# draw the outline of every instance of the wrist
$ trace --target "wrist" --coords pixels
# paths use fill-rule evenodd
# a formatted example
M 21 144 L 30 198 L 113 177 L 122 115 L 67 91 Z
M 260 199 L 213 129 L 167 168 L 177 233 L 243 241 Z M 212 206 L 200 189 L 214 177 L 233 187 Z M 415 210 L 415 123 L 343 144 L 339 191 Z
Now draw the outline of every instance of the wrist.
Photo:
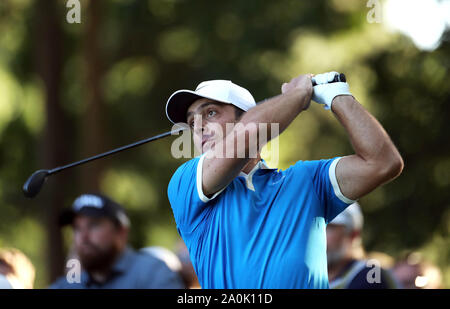
M 296 91 L 295 98 L 298 103 L 301 110 L 307 109 L 310 103 L 311 98 L 312 94 L 312 86 L 311 89 L 299 88 L 296 89 Z
M 337 109 L 341 109 L 346 107 L 347 106 L 356 103 L 358 103 L 352 95 L 345 94 L 343 95 L 339 95 L 335 97 L 332 101 L 331 108 L 333 112 Z

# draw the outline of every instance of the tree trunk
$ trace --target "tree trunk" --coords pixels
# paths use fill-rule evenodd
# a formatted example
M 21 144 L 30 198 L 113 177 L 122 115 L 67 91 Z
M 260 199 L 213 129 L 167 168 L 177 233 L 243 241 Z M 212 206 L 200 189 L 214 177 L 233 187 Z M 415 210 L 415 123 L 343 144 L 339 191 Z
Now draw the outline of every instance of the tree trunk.
M 92 1 L 87 2 L 85 23 L 84 40 L 84 52 L 86 79 L 85 78 L 86 100 L 86 108 L 82 118 L 82 157 L 91 156 L 106 151 L 105 147 L 103 121 L 104 123 L 103 101 L 101 88 L 102 70 L 102 64 L 99 45 L 99 30 L 102 1 L 98 0 Z M 81 186 L 83 191 L 99 191 L 101 175 L 105 164 L 103 160 L 98 160 L 87 166 L 81 172 Z
M 43 141 L 40 148 L 43 166 L 47 168 L 55 167 L 68 161 L 69 156 L 66 145 L 67 131 L 67 124 L 60 100 L 62 61 L 62 37 L 60 21 L 63 14 L 59 14 L 56 0 L 37 0 L 36 4 L 37 24 L 35 35 L 36 39 L 36 60 L 37 70 L 44 84 L 45 94 L 46 123 L 44 131 Z M 64 262 L 63 247 L 61 231 L 58 225 L 58 217 L 64 202 L 64 198 L 67 187 L 67 177 L 58 177 L 58 181 L 53 182 L 45 188 L 45 193 L 42 197 L 43 220 L 46 228 L 46 235 L 47 247 L 44 247 L 49 275 L 49 280 L 54 281 L 62 272 L 64 268 Z

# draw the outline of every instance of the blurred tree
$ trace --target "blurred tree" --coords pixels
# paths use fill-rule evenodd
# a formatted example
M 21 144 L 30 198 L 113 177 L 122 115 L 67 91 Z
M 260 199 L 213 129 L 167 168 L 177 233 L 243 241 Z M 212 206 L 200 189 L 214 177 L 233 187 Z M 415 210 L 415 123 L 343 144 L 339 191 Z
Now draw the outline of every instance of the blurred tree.
M 69 157 L 67 143 L 67 123 L 64 111 L 61 106 L 61 80 L 64 61 L 62 47 L 62 34 L 59 17 L 60 11 L 55 1 L 36 0 L 37 25 L 35 34 L 39 43 L 35 45 L 37 70 L 44 84 L 46 101 L 46 122 L 44 138 L 38 150 L 43 151 L 43 159 L 42 166 L 58 166 L 63 162 L 67 162 Z M 57 279 L 63 269 L 63 263 L 64 259 L 61 234 L 58 224 L 58 217 L 64 198 L 69 179 L 60 178 L 61 181 L 56 182 L 49 188 L 46 203 L 42 206 L 47 235 L 47 245 L 45 249 L 47 253 L 47 266 L 51 280 Z
M 101 21 L 103 1 L 98 0 L 85 2 L 86 23 L 83 40 L 84 56 L 84 66 L 85 80 L 84 87 L 86 90 L 85 102 L 86 106 L 81 120 L 82 126 L 81 144 L 82 150 L 82 157 L 86 157 L 103 152 L 106 144 L 103 125 L 105 112 L 103 104 L 103 96 L 101 86 L 103 71 L 102 56 L 99 47 L 99 39 L 101 36 Z M 104 161 L 99 161 L 93 165 L 83 169 L 81 173 L 81 191 L 86 192 L 99 191 L 101 174 L 104 165 Z

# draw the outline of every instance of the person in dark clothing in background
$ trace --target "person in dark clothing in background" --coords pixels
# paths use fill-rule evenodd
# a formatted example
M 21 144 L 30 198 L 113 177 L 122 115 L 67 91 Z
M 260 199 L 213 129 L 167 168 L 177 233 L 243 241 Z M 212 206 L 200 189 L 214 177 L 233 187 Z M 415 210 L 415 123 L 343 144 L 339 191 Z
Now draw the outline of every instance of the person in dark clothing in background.
M 61 225 L 71 224 L 74 232 L 74 245 L 75 253 L 81 265 L 82 270 L 78 281 L 76 275 L 72 277 L 69 273 L 52 284 L 49 288 L 62 289 L 74 288 L 79 289 L 112 289 L 116 288 L 125 289 L 151 289 L 156 288 L 160 289 L 185 288 L 179 275 L 168 268 L 164 262 L 148 254 L 134 251 L 127 245 L 130 222 L 124 210 L 119 204 L 100 194 L 84 194 L 77 198 L 69 211 L 64 212 L 61 218 Z
M 363 252 L 361 242 L 361 233 L 363 225 L 363 216 L 358 203 L 356 201 L 333 219 L 327 226 L 326 232 L 327 238 L 327 249 L 328 275 L 330 288 L 335 289 L 390 289 L 399 288 L 399 285 L 390 272 L 382 268 L 379 262 L 373 259 L 367 260 L 362 258 Z

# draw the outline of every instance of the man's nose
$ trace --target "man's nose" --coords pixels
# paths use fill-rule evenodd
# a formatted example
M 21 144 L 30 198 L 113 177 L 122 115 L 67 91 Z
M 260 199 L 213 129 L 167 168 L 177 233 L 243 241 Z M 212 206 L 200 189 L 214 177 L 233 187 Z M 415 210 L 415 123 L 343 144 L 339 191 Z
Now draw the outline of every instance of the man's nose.
M 77 239 L 79 243 L 83 243 L 87 241 L 89 238 L 89 233 L 87 229 L 79 229 L 76 234 Z
M 194 132 L 198 134 L 203 134 L 204 131 L 207 123 L 206 119 L 200 116 L 199 116 L 195 118 L 194 123 Z

